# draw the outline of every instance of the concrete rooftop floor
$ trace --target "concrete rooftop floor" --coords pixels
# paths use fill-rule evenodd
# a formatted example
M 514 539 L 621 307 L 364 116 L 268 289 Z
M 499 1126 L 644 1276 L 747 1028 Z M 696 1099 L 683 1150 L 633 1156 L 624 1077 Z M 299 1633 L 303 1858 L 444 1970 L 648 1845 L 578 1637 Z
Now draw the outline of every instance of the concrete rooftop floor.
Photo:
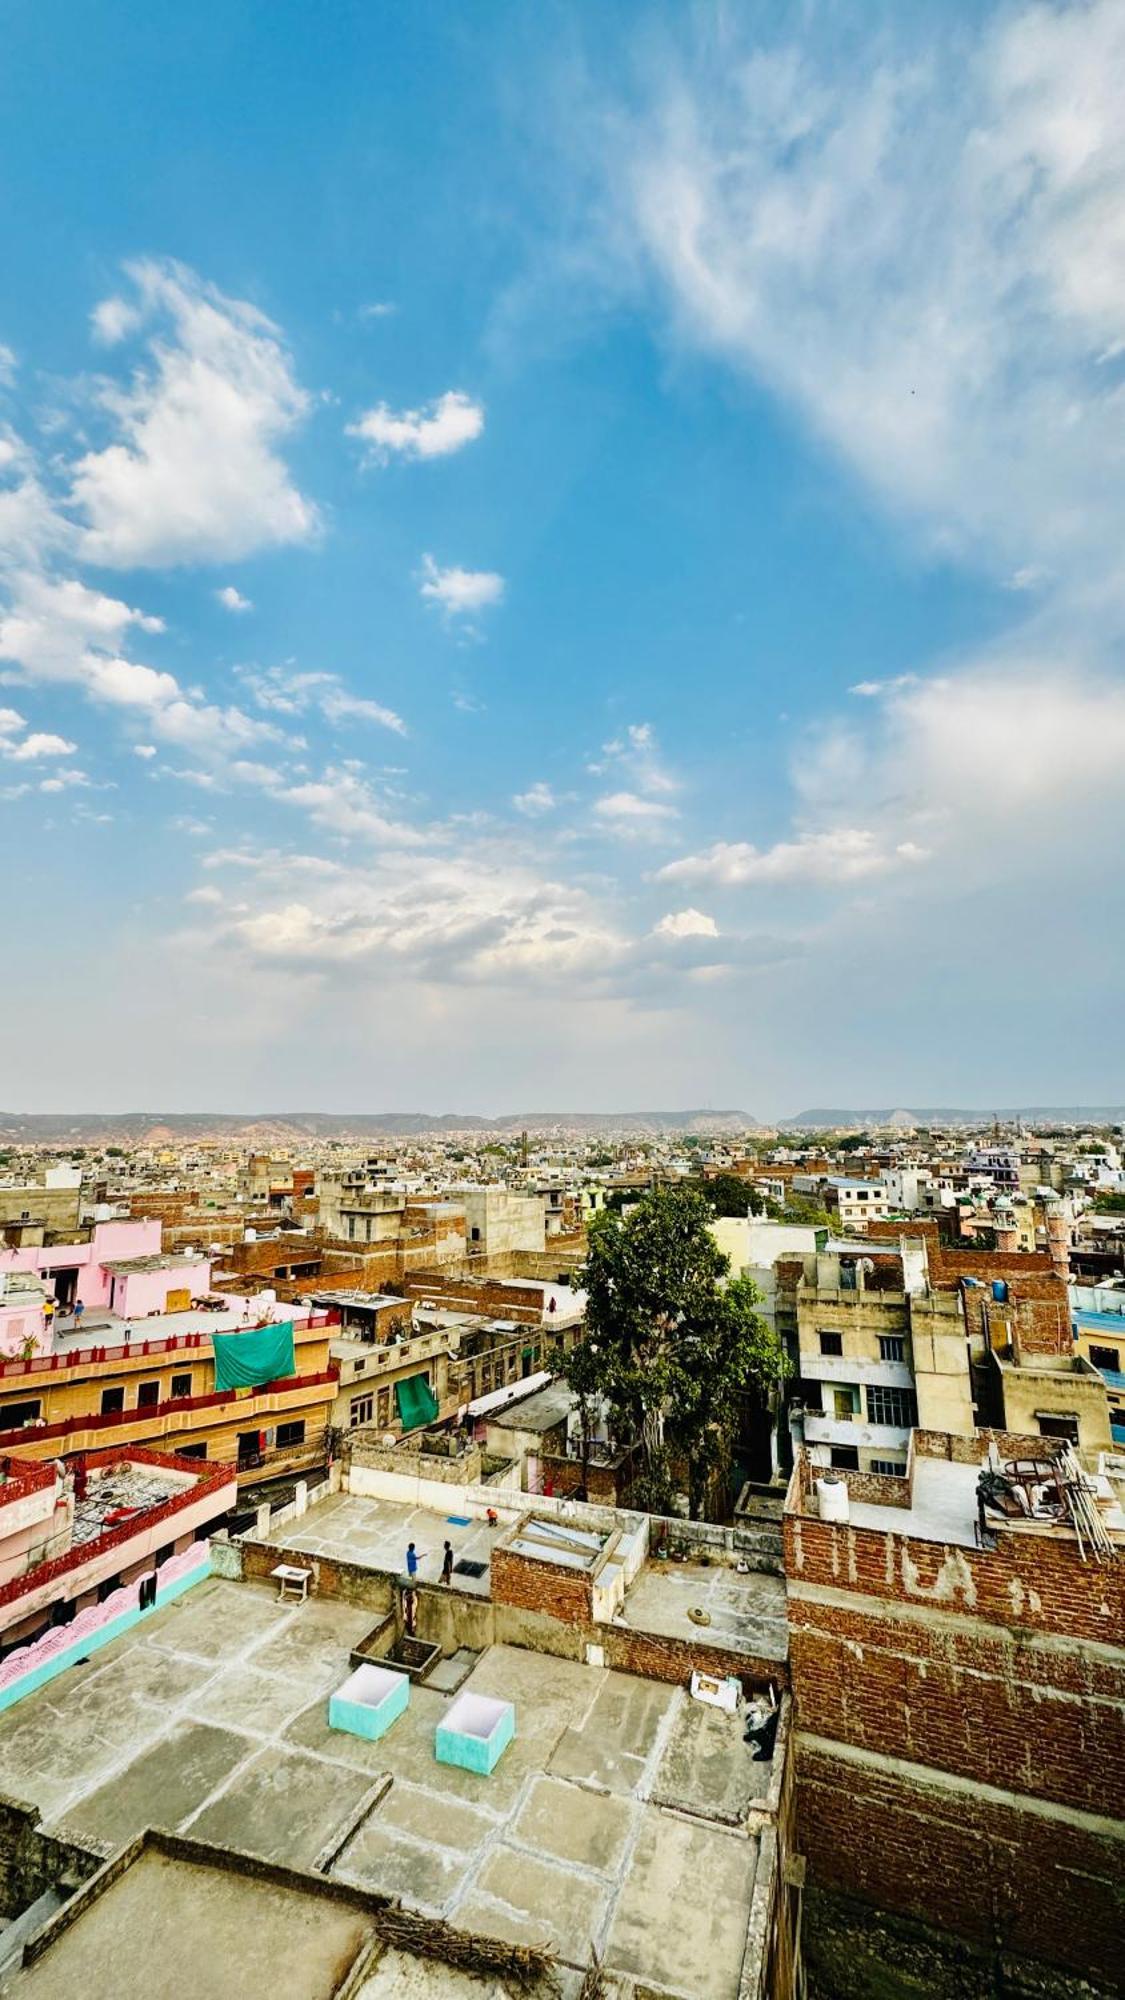
M 282 1525 L 270 1539 L 273 1545 L 350 1562 L 399 1575 L 405 1573 L 407 1545 L 414 1540 L 419 1557 L 419 1577 L 425 1581 L 440 1581 L 444 1540 L 450 1539 L 457 1560 L 463 1557 L 489 1564 L 492 1546 L 510 1523 L 491 1529 L 485 1521 L 472 1520 L 467 1527 L 456 1526 L 447 1514 L 379 1499 L 337 1493 L 317 1503 L 303 1518 Z M 490 1592 L 488 1569 L 480 1578 L 457 1574 L 456 1588 L 487 1597 Z
M 624 1623 L 632 1629 L 699 1642 L 745 1654 L 785 1661 L 788 1649 L 785 1579 L 761 1572 L 740 1573 L 735 1569 L 719 1566 L 647 1562 L 627 1592 L 623 1609 Z M 704 1614 L 704 1624 L 690 1616 L 692 1610 Z
M 47 1827 L 119 1845 L 152 1823 L 304 1869 L 335 1851 L 331 1873 L 472 1930 L 545 1945 L 572 1967 L 583 1966 L 593 1941 L 610 1969 L 680 2000 L 735 2000 L 759 1850 L 745 1817 L 768 1784 L 769 1766 L 754 1763 L 738 1721 L 692 1702 L 681 1688 L 501 1646 L 484 1654 L 467 1685 L 515 1701 L 518 1733 L 489 1779 L 435 1763 L 433 1733 L 448 1699 L 433 1688 L 413 1687 L 409 1708 L 377 1744 L 327 1728 L 327 1695 L 348 1675 L 348 1651 L 370 1624 L 370 1612 L 319 1598 L 299 1606 L 277 1604 L 271 1589 L 213 1579 L 0 1717 L 0 1789 L 38 1804 Z M 151 1925 L 139 1924 L 131 1943 L 146 1963 Z M 198 1935 L 207 1940 L 207 1902 L 198 1910 Z
M 647 1562 L 627 1593 L 621 1621 L 633 1629 L 699 1642 L 780 1661 L 788 1654 L 784 1579 L 755 1571 L 743 1574 L 726 1566 Z M 511 1528 L 510 1518 L 493 1530 L 481 1520 L 459 1528 L 444 1514 L 385 1500 L 340 1494 L 319 1502 L 300 1520 L 284 1524 L 270 1539 L 278 1547 L 344 1560 L 397 1574 L 404 1572 L 407 1543 L 414 1540 L 420 1556 L 419 1576 L 430 1582 L 440 1578 L 443 1541 L 449 1538 L 457 1558 L 466 1557 L 489 1564 L 494 1543 Z M 456 1573 L 456 1588 L 481 1596 L 490 1595 L 490 1574 L 476 1578 Z M 688 1614 L 702 1610 L 707 1622 L 700 1624 Z M 534 1496 L 525 1496 L 529 1512 L 534 1512 Z
M 851 1500 L 848 1519 L 854 1525 L 956 1546 L 976 1547 L 977 1506 L 976 1487 L 981 1465 L 964 1465 L 944 1460 L 915 1457 L 910 1508 L 900 1508 Z

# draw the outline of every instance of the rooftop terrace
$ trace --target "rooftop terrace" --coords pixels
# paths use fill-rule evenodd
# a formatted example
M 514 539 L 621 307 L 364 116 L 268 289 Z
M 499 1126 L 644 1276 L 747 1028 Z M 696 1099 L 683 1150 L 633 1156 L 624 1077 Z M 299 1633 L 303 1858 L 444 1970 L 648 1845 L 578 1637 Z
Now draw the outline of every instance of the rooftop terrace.
M 490 1778 L 435 1762 L 433 1732 L 449 1698 L 434 1686 L 414 1685 L 408 1708 L 378 1743 L 328 1729 L 327 1696 L 349 1673 L 349 1652 L 370 1626 L 370 1611 L 321 1598 L 281 1605 L 267 1588 L 213 1579 L 0 1717 L 0 1790 L 38 1804 L 47 1829 L 112 1850 L 153 1824 L 294 1869 L 320 1868 L 331 1882 L 399 1896 L 410 1909 L 446 1918 L 460 1930 L 548 1948 L 567 1966 L 562 1992 L 573 1996 L 593 1942 L 611 1973 L 678 2000 L 736 2000 L 760 1852 L 753 1812 L 765 1804 L 774 1772 L 743 1740 L 741 1720 L 692 1700 L 684 1688 L 503 1645 L 479 1658 L 467 1686 L 515 1702 L 518 1733 Z M 298 1895 L 284 1899 L 226 1869 L 188 1879 L 151 1853 L 109 1887 L 84 1919 L 14 1981 L 17 2000 L 80 1991 L 84 2000 L 178 2000 L 185 1979 L 206 2000 L 254 1987 L 301 2000 L 333 1991 L 310 1938 L 337 1964 L 352 1949 L 354 1925 L 341 1905 L 316 1933 Z M 504 1987 L 433 1980 L 411 1961 L 396 1970 L 382 1963 L 361 1995 L 499 1994 Z

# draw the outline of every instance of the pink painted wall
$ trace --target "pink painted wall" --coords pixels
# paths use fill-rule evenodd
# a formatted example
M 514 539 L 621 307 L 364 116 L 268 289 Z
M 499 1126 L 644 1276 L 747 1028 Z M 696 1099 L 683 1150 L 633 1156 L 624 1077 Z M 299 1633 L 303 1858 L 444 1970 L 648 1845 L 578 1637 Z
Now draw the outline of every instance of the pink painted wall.
M 0 1356 L 21 1356 L 27 1342 L 34 1341 L 36 1350 L 42 1351 L 46 1345 L 44 1315 L 41 1306 L 4 1304 L 0 1301 Z
M 59 1269 L 78 1268 L 77 1296 L 87 1308 L 108 1308 L 111 1281 L 104 1267 L 106 1260 L 128 1259 L 159 1254 L 161 1247 L 161 1224 L 158 1218 L 103 1222 L 95 1225 L 90 1242 L 0 1250 L 0 1270 L 15 1270 L 37 1273 L 52 1289 L 52 1274 Z
M 174 1268 L 116 1274 L 112 1294 L 113 1310 L 124 1318 L 136 1320 L 153 1313 L 164 1313 L 169 1292 L 187 1291 L 193 1296 L 205 1295 L 210 1289 L 211 1263 L 209 1259 L 200 1259 L 190 1264 L 177 1264 Z M 167 1329 L 170 1333 L 175 1331 L 174 1324 Z

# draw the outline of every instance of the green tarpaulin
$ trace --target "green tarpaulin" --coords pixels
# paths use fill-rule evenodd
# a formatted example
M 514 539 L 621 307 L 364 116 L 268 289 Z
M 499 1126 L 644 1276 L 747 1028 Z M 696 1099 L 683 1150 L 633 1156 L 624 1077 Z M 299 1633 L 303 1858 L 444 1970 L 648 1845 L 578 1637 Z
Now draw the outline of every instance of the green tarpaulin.
M 434 1421 L 438 1414 L 438 1404 L 431 1390 L 426 1375 L 420 1374 L 397 1383 L 395 1387 L 396 1405 L 404 1430 L 409 1430 Z
M 259 1385 L 291 1377 L 295 1374 L 293 1323 L 287 1322 L 225 1335 L 213 1334 L 216 1391 Z

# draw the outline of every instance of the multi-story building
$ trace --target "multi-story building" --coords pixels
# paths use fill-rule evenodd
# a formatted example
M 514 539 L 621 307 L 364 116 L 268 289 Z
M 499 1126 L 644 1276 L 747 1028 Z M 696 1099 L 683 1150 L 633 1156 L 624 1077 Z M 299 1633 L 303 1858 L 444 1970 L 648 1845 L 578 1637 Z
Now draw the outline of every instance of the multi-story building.
M 0 1450 L 13 1446 L 38 1459 L 125 1445 L 155 1446 L 194 1459 L 233 1464 L 246 1477 L 265 1466 L 281 1471 L 321 1459 L 336 1386 L 329 1353 L 332 1316 L 297 1305 L 281 1308 L 269 1293 L 225 1307 L 211 1295 L 208 1305 L 192 1308 L 183 1262 L 158 1255 L 122 1259 L 104 1254 L 118 1245 L 117 1230 L 160 1229 L 158 1224 L 97 1225 L 89 1241 L 31 1251 L 2 1253 L 0 1270 L 9 1289 L 0 1296 Z M 237 1386 L 217 1378 L 215 1336 L 244 1335 L 246 1367 Z M 253 1338 L 278 1322 L 292 1327 L 292 1343 L 283 1350 Z M 69 1312 L 45 1313 L 60 1272 L 72 1299 Z M 186 1267 L 209 1295 L 209 1263 Z M 3 1260 L 39 1260 L 32 1271 Z M 84 1298 L 105 1300 L 75 1315 Z
M 0 1655 L 27 1645 L 52 1626 L 67 1626 L 76 1615 L 189 1546 L 232 1509 L 238 1494 L 233 1467 L 200 1468 L 197 1464 L 133 1446 L 89 1454 L 65 1469 L 59 1461 L 41 1463 L 23 1454 L 0 1457 Z
M 916 1426 L 972 1433 L 974 1421 L 964 1322 L 956 1293 L 935 1291 L 929 1280 L 923 1239 L 891 1246 L 833 1241 L 806 1258 L 796 1290 L 799 1384 L 796 1393 L 804 1412 L 798 1428 L 815 1457 L 835 1466 L 895 1476 L 905 1472 L 910 1431 Z
M 1121 1971 L 1121 1864 L 1125 1846 L 1125 1559 L 1122 1489 L 1102 1474 L 1086 1495 L 1100 1516 L 1101 1531 L 1077 1530 L 1057 1447 L 1017 1434 L 918 1434 L 905 1480 L 839 1473 L 827 1502 L 815 1469 L 801 1453 L 789 1491 L 784 1521 L 799 1846 L 806 1860 L 805 1942 L 818 1991 L 903 1991 L 887 1970 L 908 1963 L 911 1991 L 1068 1994 L 1118 1991 Z

